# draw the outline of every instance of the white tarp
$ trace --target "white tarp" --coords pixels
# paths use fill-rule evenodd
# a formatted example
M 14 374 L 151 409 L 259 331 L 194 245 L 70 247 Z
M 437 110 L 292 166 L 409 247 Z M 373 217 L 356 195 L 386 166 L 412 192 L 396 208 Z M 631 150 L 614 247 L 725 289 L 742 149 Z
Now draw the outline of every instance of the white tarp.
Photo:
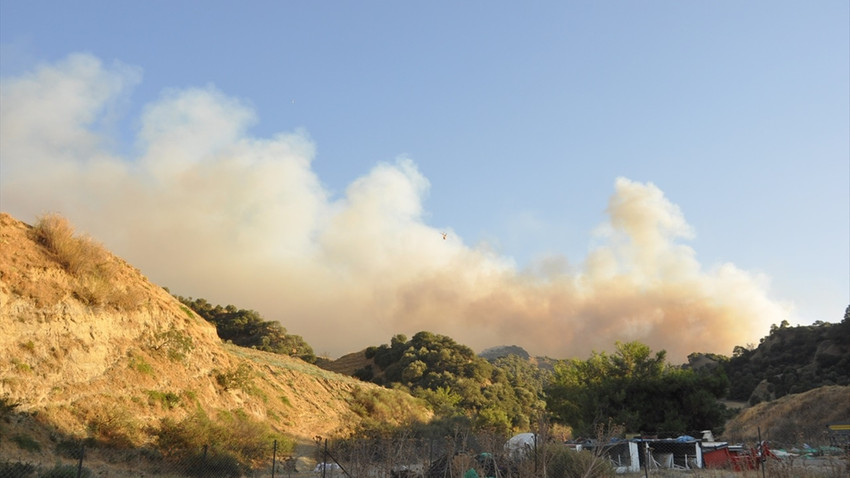
M 522 433 L 512 437 L 506 442 L 505 447 L 512 459 L 513 458 L 521 458 L 527 456 L 537 447 L 537 436 L 533 433 Z

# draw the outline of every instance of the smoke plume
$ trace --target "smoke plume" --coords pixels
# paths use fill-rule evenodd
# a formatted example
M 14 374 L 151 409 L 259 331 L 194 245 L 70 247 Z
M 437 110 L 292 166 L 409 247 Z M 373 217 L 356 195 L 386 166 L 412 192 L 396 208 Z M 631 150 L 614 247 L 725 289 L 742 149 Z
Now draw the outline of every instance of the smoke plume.
M 533 353 L 558 357 L 585 357 L 593 350 L 610 350 L 615 341 L 639 340 L 679 361 L 695 350 L 729 354 L 734 346 L 752 342 L 788 312 L 769 297 L 767 279 L 727 263 L 703 269 L 692 249 L 680 242 L 694 236 L 680 210 L 655 186 L 617 178 L 607 207 L 608 221 L 600 227 L 604 240 L 575 269 L 566 272 L 563 257 L 551 257 L 526 270 L 517 269 L 513 261 L 482 248 L 470 246 L 451 230 L 446 239 L 424 219 L 423 201 L 430 184 L 411 159 L 381 163 L 350 184 L 340 197 L 332 197 L 313 170 L 314 146 L 305 133 L 282 134 L 269 138 L 253 138 L 246 132 L 256 119 L 251 107 L 211 87 L 168 91 L 142 111 L 132 153 L 116 154 L 112 118 L 142 74 L 136 69 L 119 64 L 106 65 L 91 55 L 77 54 L 55 64 L 44 64 L 25 76 L 2 79 L 0 149 L 2 160 L 2 209 L 29 223 L 45 212 L 58 212 L 160 284 L 179 294 L 259 311 L 265 318 L 279 320 L 292 333 L 301 335 L 319 352 L 335 356 L 385 342 L 396 333 L 410 334 L 423 330 L 447 335 L 478 350 L 495 345 L 518 344 Z

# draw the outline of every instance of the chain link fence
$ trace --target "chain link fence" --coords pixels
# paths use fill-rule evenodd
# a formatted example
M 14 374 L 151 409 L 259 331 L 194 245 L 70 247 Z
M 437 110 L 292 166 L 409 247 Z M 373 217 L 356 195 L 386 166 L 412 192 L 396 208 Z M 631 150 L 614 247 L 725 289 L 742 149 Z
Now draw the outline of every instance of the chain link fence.
M 93 444 L 62 442 L 53 448 L 22 456 L 0 456 L 0 478 L 127 478 L 131 477 L 162 478 L 200 477 L 207 478 L 469 478 L 570 478 L 575 476 L 604 477 L 618 474 L 649 477 L 700 476 L 708 469 L 719 468 L 733 472 L 760 472 L 766 469 L 768 476 L 834 476 L 822 475 L 775 474 L 790 466 L 791 462 L 772 452 L 765 442 L 749 447 L 715 447 L 704 441 L 685 436 L 674 439 L 637 438 L 629 440 L 591 441 L 569 444 L 534 434 L 534 440 L 517 449 L 508 449 L 505 438 L 493 435 L 458 434 L 441 438 L 382 437 L 332 440 L 318 439 L 310 446 L 302 447 L 296 452 L 279 453 L 276 441 L 266 444 L 267 455 L 248 463 L 238 460 L 234 454 L 210 444 L 199 449 L 167 453 L 152 449 L 114 449 Z M 838 476 L 846 476 L 846 463 L 831 461 Z M 9 455 L 7 446 L 2 453 Z
M 0 478 L 38 478 L 153 477 L 240 478 L 244 477 L 257 478 L 292 476 L 295 471 L 292 455 L 277 455 L 277 441 L 269 444 L 270 454 L 267 458 L 248 463 L 241 462 L 234 454 L 208 446 L 195 450 L 184 450 L 164 456 L 160 451 L 146 448 L 123 450 L 85 446 L 84 442 L 72 447 L 65 442 L 48 451 L 31 452 L 25 457 L 20 456 L 0 457 Z

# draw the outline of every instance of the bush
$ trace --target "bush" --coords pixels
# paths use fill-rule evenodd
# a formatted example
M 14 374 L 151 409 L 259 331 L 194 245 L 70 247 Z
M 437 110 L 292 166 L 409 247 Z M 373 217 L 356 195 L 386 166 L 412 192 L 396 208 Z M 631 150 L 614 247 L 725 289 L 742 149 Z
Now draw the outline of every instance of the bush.
M 216 382 L 226 391 L 236 389 L 240 389 L 247 392 L 251 387 L 253 374 L 250 367 L 245 362 L 241 363 L 234 369 L 224 372 L 216 370 L 214 371 Z
M 148 346 L 153 350 L 158 351 L 162 349 L 166 352 L 169 359 L 173 361 L 181 361 L 185 359 L 190 352 L 194 350 L 195 346 L 191 336 L 176 329 L 172 326 L 169 330 L 156 332 Z
M 362 418 L 361 427 L 364 431 L 368 430 L 374 432 L 387 432 L 400 425 L 412 425 L 409 423 L 400 423 L 400 417 L 410 417 L 421 404 L 421 400 L 404 393 L 382 389 L 366 389 L 358 387 L 352 391 L 351 410 Z M 429 417 L 421 416 L 419 420 L 424 422 Z
M 12 437 L 12 441 L 16 443 L 19 448 L 27 451 L 34 452 L 41 452 L 41 445 L 31 437 L 28 435 L 17 434 Z
M 15 411 L 15 409 L 19 407 L 20 403 L 16 402 L 11 399 L 9 395 L 5 395 L 2 397 L 0 397 L 0 420 L 8 422 Z
M 36 241 L 45 246 L 52 254 L 56 262 L 70 275 L 76 279 L 71 291 L 80 301 L 91 306 L 112 305 L 120 308 L 131 309 L 138 307 L 144 299 L 144 295 L 137 289 L 122 290 L 117 287 L 115 279 L 118 273 L 118 266 L 110 254 L 103 246 L 87 236 L 75 236 L 73 228 L 66 219 L 56 214 L 41 216 L 32 231 Z
M 0 462 L 0 477 L 8 477 L 25 478 L 31 476 L 35 470 L 35 466 L 29 463 L 11 462 L 8 461 L 4 462 Z
M 163 419 L 156 434 L 157 445 L 164 455 L 185 459 L 209 444 L 215 444 L 215 449 L 211 450 L 210 456 L 216 455 L 216 450 L 228 450 L 237 461 L 246 465 L 263 462 L 271 458 L 271 452 L 274 441 L 278 440 L 278 453 L 288 453 L 294 449 L 294 441 L 274 434 L 266 423 L 251 419 L 243 412 L 220 412 L 215 421 L 200 410 L 178 422 L 169 418 Z
M 58 464 L 51 469 L 44 472 L 39 475 L 39 478 L 90 478 L 92 475 L 91 471 L 87 468 L 83 467 L 80 474 L 78 476 L 78 465 L 65 464 L 67 465 Z
M 169 410 L 174 408 L 180 404 L 181 399 L 179 395 L 173 392 L 162 392 L 154 390 L 147 391 L 149 402 L 152 405 L 156 403 L 159 403 L 163 409 Z
M 94 416 L 89 419 L 87 426 L 90 436 L 102 445 L 113 448 L 133 448 L 140 441 L 140 437 L 142 430 L 136 419 L 129 410 L 117 406 L 110 409 L 104 409 L 98 410 Z
M 364 381 L 371 381 L 374 377 L 374 373 L 371 363 L 362 368 L 360 368 L 354 371 L 353 376 L 358 379 Z
M 154 371 L 153 366 L 144 360 L 144 358 L 136 356 L 131 356 L 129 360 L 128 367 L 140 373 L 148 375 L 154 375 Z
M 253 310 L 239 309 L 232 305 L 223 306 L 211 304 L 204 299 L 195 299 L 175 296 L 180 302 L 191 309 L 187 312 L 191 317 L 192 311 L 207 321 L 215 325 L 218 335 L 223 341 L 243 347 L 249 347 L 268 352 L 296 357 L 313 364 L 316 360 L 312 347 L 300 336 L 288 333 L 285 327 L 277 321 L 267 321 L 257 312 Z
M 75 236 L 73 228 L 65 218 L 55 214 L 51 214 L 40 217 L 33 230 L 37 240 L 53 253 L 55 258 L 69 274 L 79 277 L 90 273 L 107 259 L 105 250 L 98 244 L 88 237 L 81 237 Z
M 590 478 L 606 478 L 615 476 L 615 472 L 609 460 L 601 455 L 588 451 L 575 451 L 562 446 L 555 445 L 548 447 L 547 453 L 551 458 L 548 467 L 549 477 L 554 478 L 568 478 L 580 476 Z
M 242 467 L 236 457 L 228 454 L 222 454 L 208 455 L 204 452 L 188 456 L 183 460 L 183 469 L 187 476 L 203 478 L 238 478 L 242 476 Z
M 58 442 L 55 449 L 57 454 L 66 458 L 78 460 L 84 456 L 84 442 L 76 440 L 63 440 Z M 94 443 L 88 443 L 89 446 Z M 92 442 L 95 440 L 90 440 L 88 441 Z

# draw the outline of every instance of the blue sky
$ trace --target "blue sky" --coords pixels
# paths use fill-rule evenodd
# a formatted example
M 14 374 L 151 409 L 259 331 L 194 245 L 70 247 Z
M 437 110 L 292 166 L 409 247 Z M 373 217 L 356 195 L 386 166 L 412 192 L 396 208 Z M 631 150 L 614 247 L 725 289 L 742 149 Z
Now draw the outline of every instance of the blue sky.
M 483 254 L 519 276 L 555 269 L 572 284 L 587 276 L 594 250 L 637 240 L 631 231 L 618 240 L 610 202 L 637 186 L 653 204 L 687 224 L 663 237 L 669 247 L 685 247 L 703 279 L 729 263 L 756 284 L 758 299 L 774 308 L 753 320 L 759 327 L 716 344 L 721 350 L 758 339 L 780 317 L 793 323 L 839 322 L 850 299 L 850 7 L 846 1 L 794 2 L 480 2 L 193 2 L 57 2 L 0 0 L 0 70 L 6 95 L 22 100 L 21 112 L 45 107 L 27 99 L 19 85 L 87 70 L 88 80 L 112 78 L 114 90 L 79 127 L 98 139 L 93 157 L 104 154 L 131 174 L 140 174 L 154 142 L 143 132 L 155 129 L 145 114 L 194 91 L 228 118 L 244 117 L 226 137 L 255 144 L 289 134 L 309 166 L 297 171 L 313 183 L 308 201 L 326 218 L 354 203 L 352 192 L 360 184 L 384 184 L 384 195 L 397 190 L 376 178 L 399 172 L 412 199 L 397 203 L 416 230 L 449 231 L 459 252 Z M 36 161 L 10 124 L 19 116 L 7 100 L 4 143 L 0 143 L 2 209 L 29 223 L 46 211 L 60 211 L 82 230 L 101 240 L 157 282 L 179 293 L 259 310 L 315 343 L 322 335 L 292 318 L 310 309 L 309 300 L 294 309 L 279 309 L 272 297 L 206 283 L 190 270 L 178 275 L 114 229 L 129 229 L 104 212 L 103 202 L 140 202 L 91 185 L 102 166 L 87 165 L 66 178 L 67 191 L 56 188 L 33 194 L 34 175 L 43 168 L 62 169 L 53 155 Z M 379 335 L 358 337 L 364 345 L 386 342 L 394 332 L 409 332 L 428 321 L 385 318 Z M 488 320 L 471 312 L 480 296 L 445 312 L 455 321 L 486 326 Z M 359 263 L 338 251 L 356 249 L 349 242 L 328 256 L 327 270 Z M 373 309 L 337 298 L 354 294 L 342 282 L 334 300 L 367 316 Z M 326 228 L 312 222 L 302 241 L 315 247 Z M 712 305 L 722 301 L 716 283 L 696 295 Z M 436 331 L 474 336 L 476 328 L 439 324 Z M 624 337 L 603 334 L 597 349 L 616 339 L 648 339 L 647 330 Z M 403 274 L 403 286 L 386 293 L 398 298 L 422 272 Z M 751 310 L 741 306 L 739 313 L 720 313 L 729 322 L 750 320 Z M 201 201 L 183 213 L 213 216 Z M 400 235 L 387 239 L 390 251 L 406 249 Z M 162 234 L 174 233 L 172 221 L 150 228 Z M 531 300 L 525 289 L 510 293 L 513 301 Z M 256 197 L 250 206 L 271 217 L 281 211 L 266 211 Z M 638 267 L 620 262 L 618 273 L 626 275 Z M 646 305 L 649 314 L 658 307 L 672 317 L 672 306 Z M 571 316 L 572 305 L 545 317 Z M 547 352 L 570 354 L 574 349 L 550 346 Z M 345 352 L 329 339 L 328 353 Z M 263 251 L 244 237 L 236 243 Z M 171 262 L 189 253 L 177 247 Z M 302 196 L 282 194 L 299 206 Z M 209 144 L 226 140 L 212 132 Z M 402 256 L 415 262 L 415 249 Z

